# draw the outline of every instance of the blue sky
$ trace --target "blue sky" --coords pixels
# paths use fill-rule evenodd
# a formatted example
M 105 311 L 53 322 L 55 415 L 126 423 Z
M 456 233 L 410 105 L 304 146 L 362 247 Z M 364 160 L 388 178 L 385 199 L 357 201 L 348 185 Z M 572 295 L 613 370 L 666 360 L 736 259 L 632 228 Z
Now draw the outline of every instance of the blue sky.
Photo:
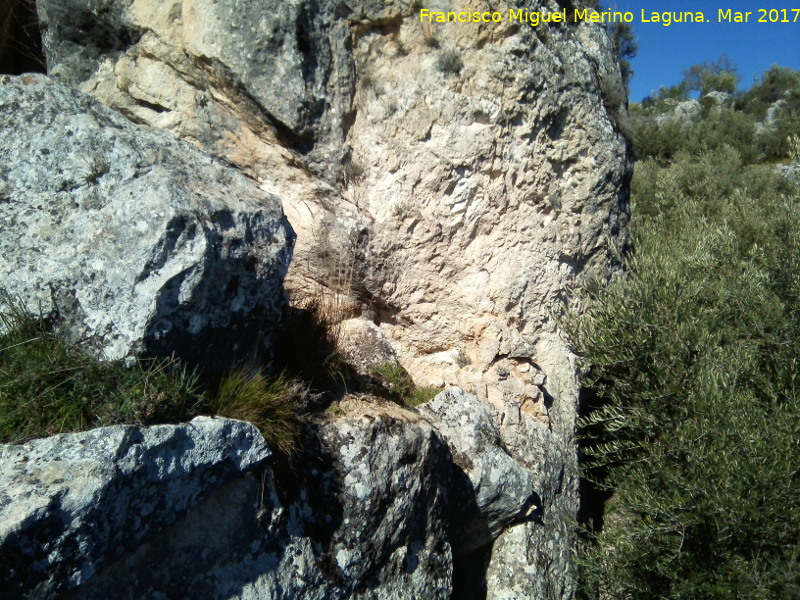
M 692 65 L 713 60 L 726 53 L 738 66 L 742 79 L 739 87 L 748 88 L 753 81 L 754 75 L 760 74 L 774 63 L 800 70 L 800 16 L 795 23 L 758 23 L 759 9 L 787 9 L 788 20 L 794 20 L 793 8 L 800 8 L 800 2 L 789 0 L 776 0 L 772 2 L 758 2 L 742 0 L 660 0 L 644 2 L 640 0 L 609 0 L 603 4 L 616 10 L 634 12 L 635 19 L 632 24 L 639 43 L 639 51 L 632 64 L 635 73 L 631 85 L 631 101 L 638 101 L 658 88 L 678 83 L 682 77 L 682 70 Z M 711 23 L 674 23 L 667 28 L 660 23 L 643 23 L 641 17 L 642 8 L 648 16 L 651 12 L 702 11 Z M 717 23 L 718 9 L 753 13 L 749 23 Z

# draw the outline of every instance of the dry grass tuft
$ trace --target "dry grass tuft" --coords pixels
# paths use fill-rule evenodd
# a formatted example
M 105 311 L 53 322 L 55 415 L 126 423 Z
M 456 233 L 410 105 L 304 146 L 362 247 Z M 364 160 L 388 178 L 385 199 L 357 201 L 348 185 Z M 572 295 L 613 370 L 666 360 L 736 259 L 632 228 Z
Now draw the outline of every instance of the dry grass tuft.
M 268 444 L 279 452 L 286 454 L 295 454 L 299 449 L 299 440 L 301 428 L 299 413 L 309 397 L 309 391 L 305 384 L 284 374 L 274 378 L 268 378 L 259 371 L 237 369 L 228 374 L 221 382 L 213 402 L 213 409 L 218 415 L 250 422 L 258 427 Z

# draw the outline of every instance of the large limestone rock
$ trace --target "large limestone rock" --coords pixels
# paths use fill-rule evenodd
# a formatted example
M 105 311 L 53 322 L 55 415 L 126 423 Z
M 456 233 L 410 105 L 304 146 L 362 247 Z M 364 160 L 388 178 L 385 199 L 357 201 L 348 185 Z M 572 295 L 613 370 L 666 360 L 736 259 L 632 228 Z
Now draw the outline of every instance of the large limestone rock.
M 531 519 L 541 507 L 539 493 L 533 488 L 531 474 L 511 457 L 492 418 L 490 408 L 475 396 L 456 388 L 450 388 L 419 408 L 419 412 L 440 432 L 448 444 L 460 477 L 456 476 L 453 483 L 454 492 L 458 498 L 471 500 L 454 503 L 452 540 L 455 554 L 463 555 L 493 542 L 507 526 Z
M 425 408 L 424 417 L 387 404 L 347 402 L 345 417 L 318 423 L 308 435 L 305 454 L 292 465 L 279 466 L 255 427 L 244 422 L 198 417 L 188 424 L 150 427 L 114 426 L 76 434 L 64 434 L 15 446 L 0 446 L 0 559 L 7 568 L 0 572 L 0 599 L 33 598 L 105 599 L 228 598 L 407 600 L 452 598 L 455 554 L 492 540 L 502 528 L 529 518 L 531 483 L 529 474 L 506 454 L 484 404 L 456 389 L 441 394 Z
M 0 445 L 0 563 L 0 596 L 4 598 L 57 598 L 88 583 L 115 563 L 207 501 L 217 491 L 260 466 L 271 454 L 259 432 L 251 425 L 243 422 L 198 417 L 187 425 L 150 427 L 114 426 L 77 434 L 63 434 L 17 446 Z
M 110 360 L 142 354 L 180 357 L 214 371 L 258 353 L 268 353 L 271 334 L 279 322 L 285 302 L 282 284 L 291 255 L 293 236 L 277 198 L 262 191 L 238 171 L 215 161 L 168 133 L 136 125 L 91 98 L 38 75 L 0 78 L 0 285 L 34 311 L 56 314 L 63 330 Z
M 83 89 L 136 120 L 171 130 L 252 173 L 266 189 L 279 191 L 299 239 L 292 281 L 296 288 L 311 279 L 354 288 L 369 301 L 374 319 L 397 348 L 402 363 L 423 384 L 459 383 L 482 396 L 500 380 L 492 368 L 501 359 L 535 363 L 537 339 L 554 328 L 551 313 L 574 278 L 591 266 L 603 269 L 623 240 L 630 164 L 619 122 L 626 96 L 603 29 L 588 24 L 535 28 L 507 22 L 474 26 L 422 24 L 412 2 L 329 1 L 222 3 L 209 0 L 110 2 L 105 11 L 94 11 L 91 0 L 39 0 L 50 74 Z M 456 74 L 441 67 L 444 55 L 455 54 L 464 65 Z M 538 377 L 512 372 L 521 392 Z M 515 3 L 490 2 L 488 8 L 506 13 Z M 542 10 L 559 8 L 556 4 L 541 3 Z M 445 1 L 435 8 L 453 8 Z
M 543 402 L 547 410 L 548 424 L 544 426 L 539 413 L 532 414 L 526 400 L 508 401 L 501 430 L 509 452 L 531 473 L 533 489 L 539 494 L 540 506 L 535 519 L 529 519 L 506 531 L 492 545 L 486 574 L 487 600 L 518 600 L 522 598 L 572 598 L 574 594 L 573 546 L 579 501 L 574 432 L 575 408 L 578 404 L 579 386 L 574 359 L 563 347 L 561 340 L 554 336 L 544 338 L 536 347 L 543 362 L 539 365 L 547 377 L 542 387 L 544 395 Z
M 288 284 L 295 297 L 324 288 L 360 299 L 362 317 L 374 321 L 402 364 L 421 385 L 457 385 L 487 402 L 510 455 L 528 470 L 541 501 L 540 520 L 515 524 L 483 551 L 492 555 L 486 575 L 490 598 L 568 598 L 574 591 L 570 565 L 570 530 L 577 508 L 577 471 L 574 435 L 578 387 L 575 368 L 553 318 L 571 287 L 588 272 L 605 273 L 626 243 L 627 187 L 632 168 L 624 132 L 625 96 L 610 44 L 602 28 L 586 23 L 533 27 L 507 21 L 478 25 L 421 23 L 414 1 L 305 0 L 289 3 L 272 0 L 226 3 L 209 0 L 108 1 L 100 11 L 92 0 L 38 0 L 50 74 L 99 98 L 135 121 L 164 128 L 248 172 L 266 191 L 277 193 L 299 238 Z M 564 1 L 456 2 L 439 0 L 428 8 L 442 10 L 557 10 Z
M 690 125 L 701 117 L 702 113 L 702 105 L 698 100 L 692 99 L 676 102 L 671 112 L 660 115 L 656 118 L 656 123 L 660 126 L 672 123 L 676 123 L 685 127 Z

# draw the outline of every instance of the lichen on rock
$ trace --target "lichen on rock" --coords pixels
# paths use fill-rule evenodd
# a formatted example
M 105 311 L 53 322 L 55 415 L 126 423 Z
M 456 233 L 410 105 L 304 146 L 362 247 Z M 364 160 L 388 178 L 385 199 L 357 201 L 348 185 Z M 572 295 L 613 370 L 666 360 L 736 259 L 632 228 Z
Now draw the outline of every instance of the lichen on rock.
M 277 198 L 256 188 L 246 177 L 165 132 L 136 125 L 91 98 L 38 74 L 0 79 L 0 175 L 4 183 L 4 200 L 0 205 L 0 280 L 5 291 L 26 304 L 31 312 L 53 317 L 66 337 L 96 351 L 101 358 L 113 360 L 137 356 L 176 357 L 214 373 L 258 353 L 267 357 L 286 302 L 282 284 L 291 256 L 294 237 Z

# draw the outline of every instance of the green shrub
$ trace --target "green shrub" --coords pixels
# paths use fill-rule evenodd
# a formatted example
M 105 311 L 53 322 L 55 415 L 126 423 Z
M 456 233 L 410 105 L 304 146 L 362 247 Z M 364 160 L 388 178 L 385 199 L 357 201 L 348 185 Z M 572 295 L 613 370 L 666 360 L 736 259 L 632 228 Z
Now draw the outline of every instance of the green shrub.
M 683 150 L 695 155 L 729 146 L 736 149 L 745 163 L 753 163 L 759 160 L 760 156 L 756 143 L 756 136 L 755 121 L 751 116 L 728 109 L 715 109 L 705 118 L 700 120 L 687 130 L 684 134 Z
M 796 72 L 773 67 L 747 94 L 735 95 L 734 108 L 721 108 L 708 101 L 695 123 L 655 122 L 690 90 L 729 89 L 736 73 L 722 62 L 689 70 L 684 81 L 634 110 L 634 149 L 639 160 L 631 187 L 635 254 L 627 258 L 626 271 L 609 281 L 588 282 L 582 291 L 583 314 L 565 317 L 564 328 L 586 371 L 580 435 L 585 490 L 606 505 L 588 511 L 579 556 L 582 597 L 647 599 L 800 598 L 800 478 L 796 467 L 800 453 L 800 400 L 797 387 L 800 350 L 800 190 L 762 163 L 787 159 L 790 135 L 800 133 L 800 93 Z M 756 125 L 779 99 L 772 127 Z
M 680 101 L 688 99 L 689 95 L 689 92 L 684 81 L 679 84 L 667 87 L 663 86 L 660 87 L 656 96 L 656 100 L 663 101 L 669 100 L 676 101 Z
M 773 124 L 764 128 L 759 134 L 756 141 L 758 149 L 765 158 L 771 161 L 778 161 L 788 158 L 790 154 L 790 147 L 787 135 L 791 133 L 800 133 L 800 111 L 793 113 L 785 111 L 780 111 Z
M 136 423 L 145 424 L 183 421 L 198 414 L 203 400 L 197 376 L 171 361 L 141 361 L 129 368 L 119 362 L 102 363 L 67 342 L 50 330 L 44 319 L 33 317 L 6 295 L 2 295 L 0 350 L 0 442 L 17 443 L 31 438 L 119 423 Z
M 299 448 L 300 424 L 298 416 L 301 408 L 309 396 L 308 388 L 298 380 L 289 378 L 284 373 L 274 378 L 265 377 L 261 372 L 239 369 L 228 374 L 221 382 L 211 406 L 212 410 L 218 415 L 250 422 L 257 426 L 270 446 L 285 454 L 295 453 Z
M 734 148 L 746 163 L 756 162 L 762 158 L 761 149 L 757 143 L 755 119 L 748 115 L 728 109 L 713 108 L 706 117 L 694 123 L 684 123 L 676 121 L 669 121 L 659 125 L 652 117 L 650 112 L 637 116 L 635 120 L 634 146 L 637 159 L 655 158 L 664 163 L 682 152 L 697 155 L 726 146 Z
M 738 109 L 742 110 L 754 116 L 759 120 L 763 120 L 766 116 L 767 110 L 775 103 L 780 100 L 784 101 L 789 109 L 796 109 L 800 104 L 800 72 L 789 68 L 773 65 L 769 70 L 765 71 L 749 90 L 739 98 L 736 104 Z
M 450 50 L 444 50 L 440 51 L 437 57 L 436 64 L 437 69 L 442 73 L 446 75 L 450 74 L 454 75 L 458 75 L 463 68 L 463 62 L 458 52 L 452 49 Z
M 795 133 L 789 136 L 786 141 L 788 148 L 787 157 L 794 162 L 800 162 L 800 135 Z
M 633 119 L 634 123 L 633 143 L 635 154 L 637 159 L 653 158 L 664 161 L 670 159 L 681 149 L 684 132 L 681 123 L 675 122 L 670 122 L 660 125 L 650 118 L 649 110 L 645 115 L 638 115 Z
M 378 394 L 406 408 L 413 408 L 432 399 L 440 390 L 433 387 L 418 387 L 402 366 L 393 362 L 387 362 L 370 370 L 370 374 L 379 385 Z
M 609 496 L 601 529 L 592 531 L 581 552 L 582 594 L 589 598 L 759 599 L 799 597 L 800 481 L 797 470 L 800 433 L 800 399 L 797 386 L 800 349 L 800 192 L 768 169 L 748 166 L 735 149 L 722 144 L 715 152 L 683 153 L 668 167 L 651 160 L 637 165 L 633 189 L 636 254 L 628 260 L 627 273 L 608 284 L 595 282 L 584 289 L 585 314 L 565 318 L 565 329 L 587 372 L 586 383 L 596 394 L 582 422 L 584 475 Z

